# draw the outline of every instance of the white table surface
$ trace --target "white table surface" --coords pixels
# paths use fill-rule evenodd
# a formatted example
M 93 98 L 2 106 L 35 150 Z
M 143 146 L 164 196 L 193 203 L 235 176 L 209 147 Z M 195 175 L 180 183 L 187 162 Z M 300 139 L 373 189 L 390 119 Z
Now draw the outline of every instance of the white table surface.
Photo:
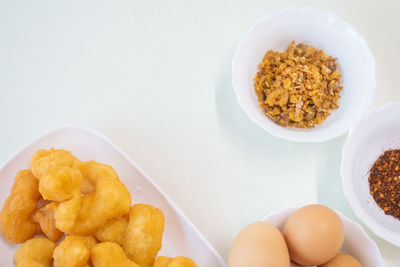
M 0 160 L 2 164 L 17 150 L 32 139 L 53 128 L 66 125 L 84 125 L 98 130 L 110 138 L 145 169 L 150 175 L 170 196 L 225 258 L 235 236 L 246 224 L 258 220 L 266 214 L 279 209 L 318 201 L 340 211 L 351 218 L 355 217 L 343 194 L 339 171 L 341 151 L 345 136 L 320 144 L 296 144 L 272 137 L 250 122 L 236 101 L 231 83 L 231 61 L 237 42 L 250 26 L 271 11 L 291 6 L 311 6 L 336 12 L 350 22 L 366 37 L 377 61 L 378 86 L 371 111 L 389 101 L 400 100 L 398 84 L 400 80 L 399 25 L 400 1 L 316 1 L 213 1 L 209 0 L 195 1 L 182 0 L 162 1 L 88 1 L 12 1 L 0 0 Z M 400 249 L 375 236 L 368 231 L 380 248 L 389 267 L 400 266 Z

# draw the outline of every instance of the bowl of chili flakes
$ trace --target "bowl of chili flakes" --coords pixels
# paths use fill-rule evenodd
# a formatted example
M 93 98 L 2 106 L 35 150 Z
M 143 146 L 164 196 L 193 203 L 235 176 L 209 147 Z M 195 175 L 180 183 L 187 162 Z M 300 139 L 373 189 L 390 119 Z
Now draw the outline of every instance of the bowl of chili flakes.
M 355 214 L 377 235 L 395 245 L 400 247 L 400 215 L 399 211 L 400 205 L 400 150 L 400 107 L 400 102 L 393 102 L 385 105 L 381 108 L 371 114 L 350 131 L 349 136 L 345 143 L 342 154 L 341 171 L 344 193 Z
M 362 119 L 372 100 L 376 85 L 375 60 L 366 41 L 352 25 L 333 13 L 308 7 L 306 8 L 291 8 L 269 14 L 260 21 L 252 26 L 239 43 L 232 62 L 233 80 L 233 85 L 239 104 L 251 120 L 272 135 L 278 137 L 297 142 L 322 142 L 342 135 Z M 255 84 L 261 63 L 265 63 L 266 51 L 279 51 L 281 55 L 285 53 L 293 40 L 297 45 L 294 49 L 311 47 L 322 54 L 327 56 L 337 63 L 337 69 L 331 71 L 338 76 L 336 82 L 340 79 L 339 89 L 335 93 L 341 93 L 333 98 L 331 108 L 321 117 L 315 116 L 315 121 L 298 121 L 295 112 L 285 114 L 289 119 L 280 123 L 279 119 L 274 118 L 275 113 L 279 113 L 279 108 L 268 110 L 260 108 L 260 95 Z M 300 105 L 293 95 L 293 105 Z M 292 101 L 290 94 L 288 102 Z

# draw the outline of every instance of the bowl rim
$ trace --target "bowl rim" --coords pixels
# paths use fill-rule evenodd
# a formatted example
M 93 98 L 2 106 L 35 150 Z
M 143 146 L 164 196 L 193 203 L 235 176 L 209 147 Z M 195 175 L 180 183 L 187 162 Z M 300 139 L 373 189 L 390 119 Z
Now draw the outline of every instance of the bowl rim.
M 343 135 L 358 123 L 364 116 L 372 102 L 376 88 L 377 81 L 376 70 L 376 61 L 374 55 L 371 50 L 365 37 L 350 23 L 332 11 L 323 10 L 308 6 L 298 7 L 294 6 L 287 8 L 271 12 L 266 15 L 261 19 L 252 24 L 252 25 L 248 30 L 240 39 L 237 44 L 235 52 L 232 61 L 232 84 L 238 103 L 251 121 L 273 136 L 298 143 L 304 142 L 305 143 L 320 143 Z M 330 17 L 343 23 L 355 33 L 359 41 L 366 49 L 368 57 L 371 62 L 371 67 L 373 71 L 372 77 L 370 77 L 371 81 L 371 90 L 369 90 L 368 100 L 366 102 L 365 109 L 362 115 L 347 126 L 340 130 L 335 131 L 334 134 L 316 135 L 289 135 L 284 132 L 275 131 L 275 130 L 256 120 L 240 96 L 239 89 L 237 85 L 236 63 L 245 41 L 252 33 L 255 28 L 260 24 L 264 22 L 272 21 L 275 17 L 280 16 L 286 13 L 295 12 L 307 12 L 323 13 L 326 17 Z M 284 127 L 289 131 L 293 132 L 297 131 L 302 132 L 301 129 Z M 313 129 L 306 129 L 311 133 Z
M 343 223 L 343 224 L 347 224 L 358 229 L 361 233 L 362 235 L 368 243 L 369 247 L 375 251 L 375 256 L 381 267 L 387 266 L 386 265 L 378 246 L 377 245 L 373 239 L 368 235 L 360 224 L 352 220 L 339 211 L 332 209 L 335 213 L 336 212 L 341 219 Z M 270 223 L 267 220 L 268 218 L 279 215 L 283 213 L 292 213 L 300 208 L 306 206 L 304 205 L 302 206 L 294 206 L 277 210 L 267 214 L 266 215 L 262 217 L 262 221 Z M 316 203 L 310 203 L 306 205 L 315 204 L 322 205 L 324 204 Z
M 374 111 L 371 112 L 362 120 L 354 127 L 349 131 L 349 134 L 343 146 L 341 157 L 341 161 L 340 170 L 343 187 L 343 190 L 347 200 L 356 216 L 376 235 L 380 237 L 394 245 L 400 248 L 400 241 L 390 234 L 386 233 L 386 228 L 373 220 L 370 220 L 371 216 L 359 205 L 356 205 L 354 199 L 354 193 L 351 189 L 349 185 L 351 178 L 347 177 L 345 169 L 346 167 L 347 156 L 351 148 L 352 143 L 352 139 L 356 136 L 360 126 L 363 125 L 376 116 L 380 116 L 386 113 L 387 109 L 394 107 L 400 108 L 400 102 L 392 101 L 386 103 Z

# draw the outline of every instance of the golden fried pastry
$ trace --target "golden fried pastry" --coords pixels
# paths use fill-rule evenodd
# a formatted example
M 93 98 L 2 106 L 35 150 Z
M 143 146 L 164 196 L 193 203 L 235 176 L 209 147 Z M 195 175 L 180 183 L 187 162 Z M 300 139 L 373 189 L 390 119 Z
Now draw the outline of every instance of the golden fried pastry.
M 176 257 L 169 263 L 168 267 L 198 267 L 194 261 L 189 258 L 185 257 Z
M 123 242 L 123 247 L 128 257 L 141 266 L 146 267 L 151 267 L 155 260 L 156 256 L 162 245 L 162 236 L 164 229 L 164 224 L 165 220 L 162 211 L 150 205 L 142 204 L 136 204 L 131 207 L 129 214 L 129 221 Z
M 117 243 L 111 242 L 104 242 L 96 245 L 91 251 L 91 260 L 94 267 L 108 267 L 112 266 L 125 267 L 141 267 L 127 257 L 124 251 Z
M 17 173 L 10 195 L 5 202 L 3 208 L 0 213 L 0 226 L 3 236 L 9 241 L 13 243 L 21 243 L 33 237 L 37 230 L 37 224 L 32 221 L 31 216 L 34 211 L 35 211 L 40 194 L 38 190 L 38 182 L 29 170 L 23 170 Z
M 194 261 L 189 258 L 185 257 L 181 257 L 171 258 L 163 256 L 159 256 L 156 260 L 153 265 L 153 267 L 198 267 Z
M 99 181 L 96 186 L 95 192 L 86 195 L 82 198 L 74 198 L 68 201 L 57 203 L 52 203 L 47 207 L 55 210 L 56 227 L 65 233 L 75 235 L 94 235 L 109 219 L 120 216 L 129 212 L 130 205 L 132 200 L 129 192 L 125 186 L 120 181 L 114 180 L 108 180 L 104 179 Z
M 71 167 L 71 168 L 75 167 L 79 164 L 79 160 L 68 151 L 60 149 L 50 148 L 52 149 L 46 150 L 42 149 L 37 151 L 34 155 L 31 161 L 30 168 L 33 174 L 36 178 L 40 179 L 43 174 L 51 167 Z
M 56 246 L 54 242 L 46 238 L 34 238 L 27 241 L 18 248 L 14 256 L 14 260 L 17 267 L 52 267 L 52 258 L 53 252 Z
M 87 267 L 90 259 L 90 251 L 97 243 L 94 237 L 90 236 L 86 237 L 68 236 L 55 248 L 53 257 L 54 259 L 54 267 Z
M 67 234 L 71 234 L 72 233 L 78 216 L 81 209 L 82 201 L 81 196 L 77 196 L 69 200 L 61 202 L 54 202 L 46 206 L 46 209 L 50 209 L 54 210 L 54 215 L 56 228 L 63 232 Z
M 74 197 L 81 197 L 81 190 L 82 176 L 80 171 L 76 169 L 67 167 L 53 167 L 46 170 L 39 180 L 39 190 L 44 200 L 60 201 L 64 201 L 72 199 Z
M 45 171 L 39 180 L 39 190 L 44 199 L 56 201 L 46 206 L 46 209 L 54 210 L 54 215 L 56 228 L 65 233 L 71 234 L 81 207 L 81 188 L 82 176 L 79 170 L 68 167 L 52 167 Z
M 153 265 L 153 267 L 168 267 L 169 263 L 171 263 L 173 259 L 173 258 L 162 256 L 158 256 L 160 257 L 157 257 Z
M 105 225 L 96 232 L 95 235 L 96 239 L 102 242 L 113 242 L 117 243 L 121 245 L 122 243 L 123 238 L 128 222 L 124 217 L 117 217 L 107 221 Z
M 83 197 L 82 208 L 79 213 L 76 223 L 72 231 L 72 234 L 77 235 L 93 235 L 110 219 L 120 216 L 129 212 L 130 206 L 132 202 L 131 196 L 129 191 L 123 183 L 118 180 L 108 179 L 101 179 L 96 182 L 95 192 L 88 194 Z
M 117 174 L 111 166 L 93 161 L 81 162 L 69 152 L 64 150 L 60 150 L 50 149 L 49 151 L 43 150 L 39 150 L 34 156 L 31 162 L 31 167 L 37 174 L 37 178 L 39 178 L 39 189 L 44 199 L 55 201 L 47 206 L 48 209 L 54 210 L 54 215 L 56 228 L 65 233 L 73 235 L 92 235 L 105 224 L 108 220 L 129 212 L 131 201 L 131 196 L 124 184 L 119 181 Z M 81 193 L 88 193 L 83 198 Z
M 197 267 L 194 262 L 187 258 L 181 257 L 172 258 L 162 257 L 155 259 L 162 245 L 162 238 L 165 220 L 162 211 L 150 205 L 142 204 L 137 204 L 131 207 L 132 198 L 128 189 L 119 179 L 118 175 L 111 166 L 93 161 L 82 162 L 66 150 L 37 150 L 31 162 L 31 170 L 19 171 L 10 195 L 6 201 L 0 215 L 0 227 L 5 238 L 14 243 L 28 241 L 18 249 L 14 259 L 18 267 L 51 267 L 54 259 L 54 267 L 106 267 L 110 266 L 133 267 L 155 267 L 165 266 L 170 267 Z M 49 238 L 32 238 L 36 234 L 44 234 Z M 57 247 L 55 242 L 62 240 Z M 96 238 L 103 243 L 97 244 Z M 68 235 L 62 241 L 64 234 Z
M 85 161 L 87 162 L 82 162 L 77 166 L 81 172 L 83 177 L 82 184 L 82 193 L 87 194 L 85 193 L 90 193 L 94 191 L 96 182 L 101 179 L 112 179 L 119 180 L 118 176 L 114 169 L 110 166 L 106 164 L 99 163 L 95 161 Z
M 51 240 L 55 242 L 56 242 L 61 239 L 61 238 L 64 234 L 64 233 L 57 229 L 55 225 L 54 210 L 50 209 L 46 209 L 46 207 L 42 207 L 35 212 L 33 216 L 33 220 L 40 225 L 41 231 Z

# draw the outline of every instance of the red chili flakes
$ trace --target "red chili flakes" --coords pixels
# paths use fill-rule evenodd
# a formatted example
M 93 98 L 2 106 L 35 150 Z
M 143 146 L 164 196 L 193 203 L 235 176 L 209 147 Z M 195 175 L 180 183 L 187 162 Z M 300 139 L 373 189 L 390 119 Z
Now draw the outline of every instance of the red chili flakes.
M 388 215 L 390 215 L 400 220 L 400 148 L 395 150 L 389 150 L 384 152 L 375 162 L 370 170 L 369 183 L 370 193 L 380 208 Z

